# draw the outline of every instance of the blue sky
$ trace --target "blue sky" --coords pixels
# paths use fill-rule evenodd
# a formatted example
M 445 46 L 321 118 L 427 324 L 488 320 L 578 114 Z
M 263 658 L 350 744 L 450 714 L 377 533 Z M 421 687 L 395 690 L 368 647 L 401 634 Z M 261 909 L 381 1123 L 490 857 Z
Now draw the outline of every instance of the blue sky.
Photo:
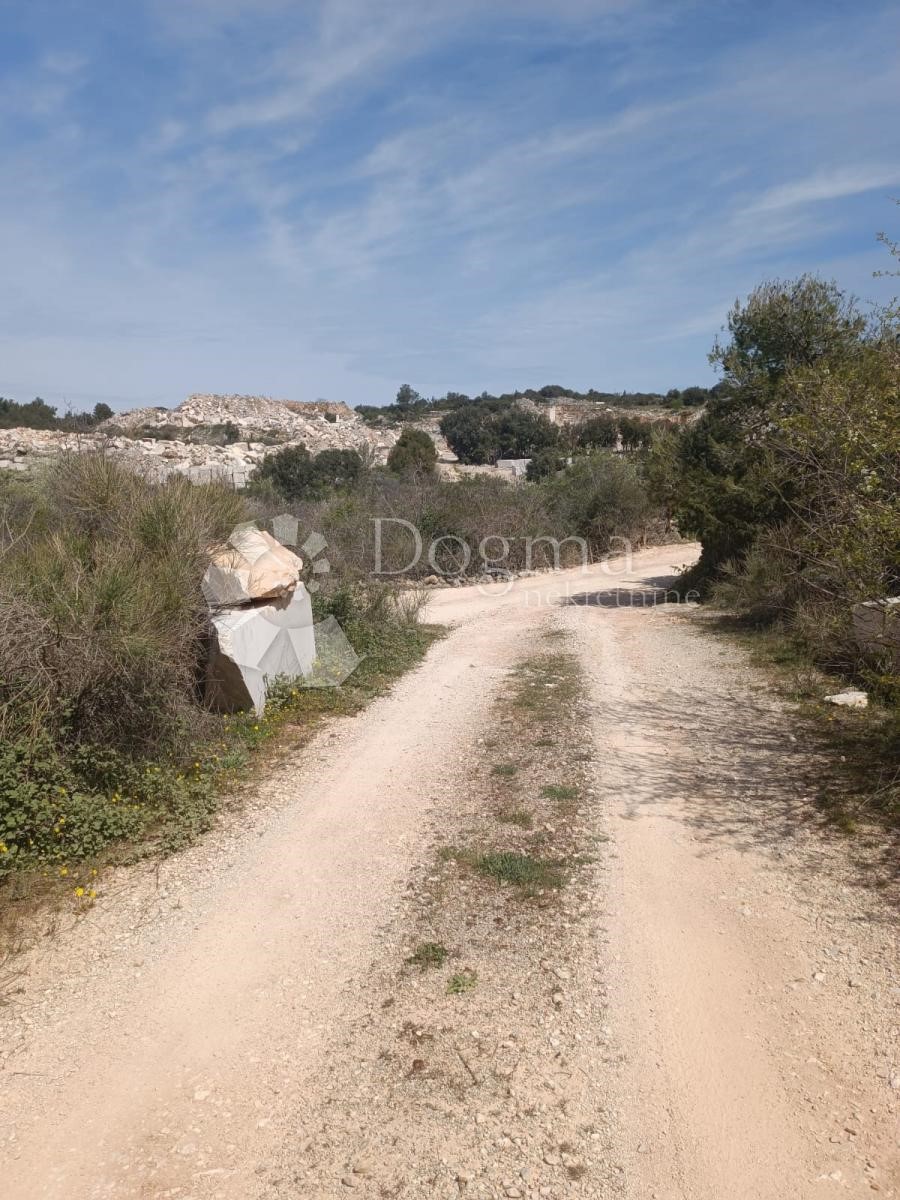
M 128 3 L 0 0 L 0 152 L 2 156 L 0 394 L 84 407 L 102 399 L 117 407 L 177 403 L 194 390 L 386 403 L 405 380 L 424 393 L 502 391 L 552 382 L 607 390 L 660 389 L 713 380 L 705 357 L 731 302 L 765 278 L 817 271 L 869 300 L 884 299 L 892 288 L 871 273 L 890 264 L 875 231 L 900 232 L 900 120 L 900 9 L 880 3 L 645 0 L 132 0 Z

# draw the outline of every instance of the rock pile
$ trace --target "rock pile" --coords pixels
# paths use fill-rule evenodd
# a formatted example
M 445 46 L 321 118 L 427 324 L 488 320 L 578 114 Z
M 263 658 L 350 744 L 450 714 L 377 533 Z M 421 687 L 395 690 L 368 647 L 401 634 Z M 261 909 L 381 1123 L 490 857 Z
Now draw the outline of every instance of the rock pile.
M 99 426 L 102 431 L 134 433 L 158 430 L 189 431 L 218 428 L 228 425 L 236 427 L 247 441 L 276 440 L 289 443 L 302 441 L 313 454 L 321 449 L 374 449 L 386 436 L 389 446 L 395 440 L 390 431 L 374 432 L 346 405 L 326 402 L 303 403 L 274 400 L 259 396 L 194 394 L 175 409 L 145 408 L 114 416 Z
M 324 401 L 306 405 L 257 397 L 195 395 L 175 409 L 146 408 L 115 416 L 87 434 L 25 429 L 0 430 L 0 469 L 24 470 L 63 453 L 103 449 L 157 478 L 181 472 L 194 482 L 208 482 L 219 479 L 239 488 L 246 484 L 254 468 L 271 452 L 287 445 L 302 443 L 314 454 L 326 449 L 352 449 L 383 464 L 399 433 L 392 429 L 371 430 L 348 406 Z M 233 426 L 241 437 L 230 444 L 216 444 L 203 439 L 205 433 Z

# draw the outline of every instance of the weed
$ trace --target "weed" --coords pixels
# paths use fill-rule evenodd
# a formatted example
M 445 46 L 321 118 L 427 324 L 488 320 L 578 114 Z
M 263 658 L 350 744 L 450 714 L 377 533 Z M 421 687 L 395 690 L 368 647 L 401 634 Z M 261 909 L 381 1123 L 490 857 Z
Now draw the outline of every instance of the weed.
M 505 763 L 495 764 L 492 768 L 492 774 L 504 778 L 511 778 L 516 775 L 518 769 L 516 765 Z
M 575 656 L 565 653 L 552 653 L 535 656 L 524 661 L 515 672 L 515 686 L 510 702 L 513 708 L 523 710 L 539 717 L 555 716 L 563 709 L 574 702 L 579 693 L 579 666 Z
M 443 965 L 448 955 L 447 949 L 441 943 L 429 942 L 420 943 L 412 954 L 406 961 L 410 964 L 418 966 L 423 970 L 432 967 L 439 967 Z
M 557 864 L 548 862 L 526 855 L 511 851 L 501 851 L 484 853 L 475 857 L 473 864 L 479 872 L 501 883 L 514 885 L 527 890 L 541 888 L 556 889 L 562 885 L 562 875 Z
M 541 795 L 549 799 L 557 801 L 570 801 L 576 799 L 578 795 L 578 788 L 574 786 L 545 785 L 541 790 Z
M 506 823 L 518 826 L 524 829 L 531 829 L 533 826 L 533 818 L 530 812 L 521 808 L 505 808 L 500 810 L 497 815 L 499 820 Z
M 447 988 L 448 994 L 455 995 L 461 994 L 473 989 L 477 983 L 477 971 L 467 968 L 453 975 L 448 982 Z

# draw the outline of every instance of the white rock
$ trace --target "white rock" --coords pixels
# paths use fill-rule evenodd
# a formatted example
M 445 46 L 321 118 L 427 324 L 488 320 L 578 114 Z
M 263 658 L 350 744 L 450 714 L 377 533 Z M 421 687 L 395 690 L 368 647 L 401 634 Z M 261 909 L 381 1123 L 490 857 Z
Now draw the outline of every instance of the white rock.
M 300 583 L 290 598 L 262 606 L 224 608 L 212 614 L 212 642 L 206 677 L 206 701 L 217 711 L 238 711 L 254 708 L 259 714 L 264 710 L 267 685 L 279 677 L 302 678 L 310 673 L 316 658 L 316 646 L 310 598 L 304 586 Z
M 863 708 L 867 707 L 868 701 L 868 697 L 866 693 L 858 690 L 849 689 L 842 692 L 826 696 L 825 700 L 830 703 L 835 705 L 854 708 Z
M 205 599 L 212 608 L 245 604 L 261 599 L 275 599 L 290 596 L 299 582 L 303 563 L 299 557 L 264 530 L 258 529 L 255 525 L 239 526 L 231 533 L 227 544 L 214 550 L 202 584 Z

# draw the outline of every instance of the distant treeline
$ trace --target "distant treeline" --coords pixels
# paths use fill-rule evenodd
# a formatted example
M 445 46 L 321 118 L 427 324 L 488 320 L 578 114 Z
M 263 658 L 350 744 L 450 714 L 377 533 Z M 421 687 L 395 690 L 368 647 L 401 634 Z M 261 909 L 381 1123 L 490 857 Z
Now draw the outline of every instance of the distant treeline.
M 96 404 L 91 412 L 68 413 L 59 417 L 56 408 L 39 397 L 30 402 L 21 403 L 0 396 L 0 429 L 5 429 L 21 427 L 32 429 L 74 431 L 91 429 L 102 421 L 113 416 L 113 411 L 108 405 L 101 403 Z
M 509 407 L 517 400 L 528 399 L 538 404 L 549 404 L 559 400 L 580 401 L 617 408 L 666 408 L 672 410 L 701 406 L 719 394 L 723 386 L 720 382 L 710 388 L 694 386 L 683 389 L 672 388 L 665 393 L 624 392 L 614 393 L 594 390 L 581 392 L 559 385 L 546 385 L 540 388 L 495 395 L 485 392 L 473 398 L 463 393 L 448 391 L 445 396 L 424 398 L 407 383 L 401 386 L 393 403 L 385 406 L 358 405 L 355 410 L 366 421 L 375 422 L 419 419 L 432 413 L 441 413 L 471 406 L 496 411 Z

